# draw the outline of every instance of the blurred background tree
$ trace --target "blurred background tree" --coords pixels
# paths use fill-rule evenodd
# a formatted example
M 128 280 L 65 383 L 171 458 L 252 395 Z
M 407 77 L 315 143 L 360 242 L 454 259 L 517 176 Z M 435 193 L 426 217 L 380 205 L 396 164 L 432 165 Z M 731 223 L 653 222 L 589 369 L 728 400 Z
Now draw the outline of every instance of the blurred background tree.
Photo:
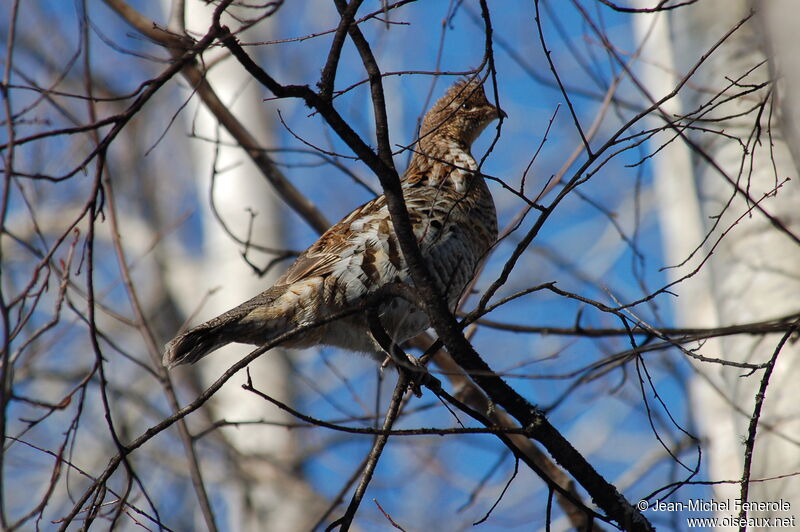
M 382 190 L 378 179 L 316 111 L 297 99 L 275 97 L 223 46 L 212 24 L 217 13 L 253 60 L 280 83 L 316 87 L 342 20 L 336 2 L 60 1 L 8 1 L 2 7 L 3 65 L 0 146 L 5 171 L 0 206 L 0 317 L 3 325 L 0 478 L 0 525 L 5 529 L 323 530 L 345 512 L 385 415 L 397 373 L 380 371 L 371 359 L 329 348 L 295 351 L 271 350 L 247 366 L 252 387 L 308 417 L 303 419 L 246 389 L 244 371 L 217 380 L 252 349 L 231 346 L 193 367 L 166 372 L 159 363 L 163 344 L 184 326 L 213 316 L 263 290 L 319 232 Z M 520 395 L 535 404 L 600 474 L 631 501 L 790 500 L 800 471 L 794 390 L 800 271 L 795 86 L 799 70 L 784 0 L 757 5 L 744 0 L 640 1 L 366 2 L 354 16 L 380 68 L 395 166 L 405 169 L 422 114 L 453 80 L 480 70 L 489 74 L 486 91 L 510 116 L 499 129 L 490 127 L 473 149 L 495 197 L 502 235 L 460 308 L 480 315 L 463 330 L 476 350 Z M 502 440 L 429 391 L 405 399 L 393 428 L 412 432 L 389 436 L 353 525 L 360 530 L 468 529 L 519 530 L 628 527 L 592 504 L 592 487 L 570 480 L 575 464 L 556 465 L 523 433 Z M 377 145 L 371 93 L 362 57 L 348 37 L 338 59 L 332 105 L 369 146 Z M 497 433 L 516 425 L 441 351 L 429 367 L 448 391 L 491 419 Z M 648 511 L 643 515 L 657 526 L 687 530 L 686 518 L 712 513 Z M 436 331 L 406 347 L 418 355 Z M 788 517 L 791 511 L 748 514 Z M 361 429 L 357 434 L 322 424 Z

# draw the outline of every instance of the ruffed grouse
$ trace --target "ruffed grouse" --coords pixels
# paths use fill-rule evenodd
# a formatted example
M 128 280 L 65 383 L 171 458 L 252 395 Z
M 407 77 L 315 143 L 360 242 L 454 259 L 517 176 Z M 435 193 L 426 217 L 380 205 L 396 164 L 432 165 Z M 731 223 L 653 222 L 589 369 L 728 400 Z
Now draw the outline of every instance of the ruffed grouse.
M 326 232 L 291 265 L 272 287 L 237 307 L 179 335 L 167 344 L 163 362 L 168 367 L 195 362 L 210 352 L 232 342 L 260 345 L 298 326 L 312 323 L 348 308 L 388 283 L 412 283 L 394 232 L 384 196 L 380 196 L 356 209 Z M 505 114 L 487 100 L 480 79 L 460 81 L 453 85 L 425 116 L 412 160 L 402 180 L 403 195 L 421 252 L 440 291 L 446 295 L 450 308 L 454 309 L 481 259 L 497 238 L 497 220 L 492 197 L 470 152 L 470 146 L 489 123 Z M 306 347 L 323 344 L 372 354 L 382 359 L 386 356 L 371 335 L 365 311 L 322 325 L 283 343 L 287 347 Z M 382 304 L 378 311 L 381 324 L 394 342 L 400 343 L 424 331 L 430 325 L 424 313 L 403 299 L 396 298 Z

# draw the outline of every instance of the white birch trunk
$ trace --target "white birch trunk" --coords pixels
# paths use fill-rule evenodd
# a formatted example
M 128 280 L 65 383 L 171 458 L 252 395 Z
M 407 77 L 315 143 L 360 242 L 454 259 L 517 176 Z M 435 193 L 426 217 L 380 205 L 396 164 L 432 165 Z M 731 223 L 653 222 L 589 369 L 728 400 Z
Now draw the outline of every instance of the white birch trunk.
M 720 242 L 701 274 L 675 287 L 680 297 L 676 305 L 677 324 L 703 327 L 760 321 L 797 312 L 800 305 L 800 247 L 757 211 L 735 222 L 752 206 L 712 165 L 685 146 L 672 145 L 656 159 L 656 182 L 659 192 L 667 263 L 675 264 L 685 259 L 722 212 L 720 223 L 702 253 L 704 257 L 725 229 L 734 227 Z M 696 363 L 697 374 L 692 385 L 692 401 L 706 447 L 710 479 L 736 481 L 742 476 L 744 445 L 763 371 L 746 377 L 743 369 Z M 782 109 L 773 109 L 771 150 L 768 135 L 769 108 L 760 118 L 762 142 L 749 148 L 754 151 L 752 169 L 738 142 L 709 134 L 690 136 L 756 202 L 788 176 L 793 179 L 760 204 L 796 234 L 800 233 L 800 192 L 796 169 L 780 126 Z M 755 447 L 751 479 L 763 479 L 800 471 L 800 448 L 792 441 L 799 432 L 796 383 L 800 375 L 800 344 L 787 344 L 781 353 L 766 394 Z M 660 15 L 658 38 L 645 58 L 657 62 L 681 78 L 707 50 L 747 14 L 752 4 L 743 0 L 706 0 Z M 682 91 L 683 109 L 671 107 L 670 112 L 691 111 L 766 59 L 757 20 L 751 19 L 725 42 L 692 78 L 691 89 Z M 781 335 L 755 336 L 737 335 L 704 344 L 700 353 L 740 362 L 763 363 L 770 359 Z M 793 509 L 800 508 L 800 479 L 796 476 L 750 484 L 750 501 L 788 500 Z M 710 125 L 747 142 L 755 126 L 755 112 Z M 767 94 L 763 89 L 747 97 L 737 99 L 712 112 L 713 117 L 731 116 L 749 109 Z M 661 70 L 657 75 L 647 74 L 644 80 L 657 98 L 673 89 L 677 78 Z M 733 502 L 739 495 L 739 484 L 719 484 L 715 486 L 715 500 Z M 765 64 L 741 80 L 744 85 L 765 82 L 771 74 Z M 787 517 L 786 512 L 753 512 L 749 515 Z M 674 277 L 690 270 L 691 266 L 670 272 Z M 638 18 L 643 27 L 655 17 L 647 16 Z M 784 7 L 783 18 L 790 16 L 791 9 Z M 788 55 L 797 60 L 796 49 Z
M 182 283 L 190 282 L 192 286 L 182 303 L 187 314 L 194 311 L 208 292 L 217 289 L 192 321 L 196 324 L 230 309 L 269 287 L 281 270 L 277 270 L 260 279 L 241 257 L 243 247 L 226 234 L 212 213 L 208 201 L 212 168 L 217 170 L 213 199 L 218 212 L 233 233 L 246 241 L 251 217 L 248 209 L 257 214 L 252 223 L 252 239 L 254 243 L 276 248 L 283 247 L 282 204 L 258 169 L 201 104 L 197 113 L 185 113 L 187 132 L 190 128 L 200 139 L 219 139 L 218 154 L 214 161 L 216 147 L 212 141 L 196 140 L 187 143 L 185 157 L 194 164 L 201 207 L 204 240 L 202 261 L 193 268 L 197 274 L 193 279 L 180 279 Z M 312 509 L 318 500 L 310 488 L 297 476 L 294 468 L 298 446 L 294 438 L 295 433 L 279 427 L 264 425 L 249 425 L 243 427 L 222 429 L 223 436 L 234 452 L 230 463 L 215 464 L 207 462 L 200 465 L 229 486 L 222 491 L 226 501 L 225 522 L 220 522 L 221 529 L 246 531 L 307 529 L 316 515 Z M 222 101 L 265 147 L 273 147 L 272 128 L 276 117 L 266 114 L 261 90 L 237 62 L 230 57 L 212 68 L 207 79 Z M 289 422 L 288 415 L 240 387 L 244 380 L 242 375 L 233 378 L 215 395 L 210 405 L 213 417 L 230 421 L 260 420 Z M 255 387 L 282 401 L 290 402 L 290 377 L 284 354 L 274 348 L 249 366 Z M 232 345 L 219 350 L 196 366 L 204 387 L 214 381 L 237 360 L 252 350 L 252 346 Z M 200 1 L 189 1 L 186 8 L 186 30 L 202 35 L 209 29 L 214 6 Z M 265 40 L 275 19 L 269 18 L 250 30 L 238 35 L 242 39 Z M 270 257 L 251 250 L 248 255 L 254 264 L 264 266 Z M 245 9 L 241 15 L 246 18 L 254 16 L 254 11 Z M 238 24 L 231 19 L 225 22 L 234 27 Z
M 680 266 L 702 241 L 706 232 L 696 187 L 691 151 L 684 142 L 673 142 L 663 148 L 659 156 L 653 159 L 654 187 L 663 242 L 665 264 L 672 267 L 666 271 L 668 282 L 674 282 L 694 271 L 708 252 L 708 246 L 702 246 L 693 259 Z M 680 80 L 672 51 L 667 14 L 634 17 L 634 26 L 641 49 L 641 61 L 637 69 L 641 81 L 656 101 L 672 91 Z M 710 268 L 701 268 L 695 275 L 674 286 L 671 291 L 679 296 L 672 301 L 676 327 L 715 327 L 720 325 L 712 290 L 712 278 Z M 705 406 L 694 410 L 695 417 L 703 429 L 712 426 L 718 434 L 733 434 L 735 430 L 728 403 L 715 391 L 724 384 L 717 374 L 711 374 L 699 368 L 703 373 L 690 384 L 691 403 Z M 737 463 L 740 446 L 730 438 L 707 438 L 704 449 L 711 478 L 726 478 L 730 464 Z M 680 94 L 662 105 L 661 110 L 673 116 L 681 115 L 685 110 Z M 702 353 L 714 357 L 722 351 L 719 339 L 712 338 L 702 344 Z M 720 500 L 733 499 L 738 492 L 736 485 L 724 484 L 717 488 L 716 495 Z M 650 127 L 663 127 L 663 119 L 653 117 L 650 121 Z M 639 7 L 645 7 L 646 2 L 640 2 Z

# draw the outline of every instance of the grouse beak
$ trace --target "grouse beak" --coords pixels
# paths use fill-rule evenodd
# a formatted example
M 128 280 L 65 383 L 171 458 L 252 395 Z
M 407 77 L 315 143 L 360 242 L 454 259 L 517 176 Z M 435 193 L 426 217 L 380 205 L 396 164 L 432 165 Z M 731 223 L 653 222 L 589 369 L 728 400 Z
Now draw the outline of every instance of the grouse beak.
M 503 110 L 498 107 L 496 107 L 497 117 L 499 119 L 504 119 L 508 118 L 508 114 Z

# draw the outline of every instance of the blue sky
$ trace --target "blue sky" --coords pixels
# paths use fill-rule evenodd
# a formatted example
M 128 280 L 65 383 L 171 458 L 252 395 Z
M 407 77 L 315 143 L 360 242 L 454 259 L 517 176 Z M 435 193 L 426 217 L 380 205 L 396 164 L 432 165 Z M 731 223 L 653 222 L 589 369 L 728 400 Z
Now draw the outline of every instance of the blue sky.
M 632 302 L 665 283 L 660 237 L 653 207 L 649 166 L 629 167 L 656 146 L 646 145 L 615 156 L 553 212 L 497 298 L 552 280 L 560 288 L 613 306 L 613 297 Z M 548 408 L 551 420 L 611 482 L 623 477 L 635 462 L 661 447 L 651 430 L 634 363 L 572 389 L 577 377 L 565 375 L 630 347 L 628 337 L 594 339 L 511 333 L 482 327 L 472 340 L 477 349 L 526 399 Z M 362 508 L 362 530 L 385 530 L 386 522 L 372 502 L 373 496 L 393 516 L 415 528 L 418 522 L 448 530 L 466 528 L 490 508 L 515 466 L 502 445 L 489 435 L 457 437 L 392 438 Z M 504 0 L 492 5 L 499 101 L 509 117 L 482 171 L 518 188 L 528 165 L 526 192 L 534 197 L 580 142 L 571 114 L 544 59 L 534 19 L 533 1 Z M 463 71 L 480 63 L 484 42 L 475 2 L 440 1 L 412 3 L 391 16 L 391 28 L 373 20 L 362 27 L 384 72 L 435 71 Z M 593 121 L 606 88 L 618 70 L 571 2 L 548 2 L 542 16 L 547 44 L 584 129 Z M 324 420 L 366 414 L 375 402 L 376 372 L 373 361 L 329 349 L 298 353 L 292 358 L 300 375 L 296 407 Z M 102 42 L 108 35 L 123 49 L 163 57 L 163 53 L 133 33 L 97 1 L 88 3 L 95 26 L 92 64 L 116 93 L 128 92 L 163 68 L 163 64 L 132 56 Z M 332 167 L 308 165 L 315 157 L 286 151 L 275 155 L 295 185 L 312 199 L 333 222 L 372 196 Z M 503 306 L 488 316 L 491 320 L 520 325 L 550 326 L 621 327 L 619 320 L 580 302 L 541 290 Z M 418 117 L 455 78 L 408 73 L 384 78 L 392 140 L 395 146 L 412 142 Z M 332 497 L 369 449 L 369 437 L 346 438 L 318 429 L 305 429 L 304 447 L 325 446 L 304 468 L 319 492 Z M 303 41 L 248 48 L 280 82 L 315 85 L 331 40 L 328 35 Z M 531 530 L 530 523 L 542 528 L 546 489 L 524 466 L 483 530 Z M 349 156 L 346 146 L 298 101 L 264 101 L 276 118 L 278 147 L 307 148 L 294 137 Z M 687 366 L 678 352 L 656 352 L 644 357 L 657 392 L 681 427 L 691 429 L 685 386 Z M 335 13 L 328 3 L 286 2 L 275 34 L 263 39 L 287 39 L 325 30 L 335 24 Z M 151 166 L 170 158 L 170 142 L 188 133 L 170 122 L 189 91 L 175 84 L 170 95 L 151 103 L 166 108 L 146 125 L 145 132 L 169 130 L 170 136 L 144 160 Z M 623 55 L 635 49 L 629 17 L 584 0 L 581 4 Z M 411 401 L 397 428 L 455 425 L 451 415 L 428 393 Z M 373 138 L 368 89 L 363 85 L 337 98 L 337 108 L 367 141 Z M 668 459 L 624 489 L 631 501 L 687 474 Z M 45 2 L 54 10 L 68 42 L 59 41 L 55 57 L 63 63 L 77 50 L 77 19 L 72 2 Z M 489 285 L 538 214 L 534 211 L 514 234 L 496 248 L 477 286 L 479 290 Z M 108 248 L 96 267 L 109 301 L 122 307 L 127 303 Z M 352 44 L 345 45 L 336 85 L 339 90 L 366 77 Z M 294 213 L 286 212 L 287 247 L 303 250 L 317 234 Z M 508 225 L 524 204 L 496 183 L 491 183 L 501 228 Z M 635 310 L 654 325 L 671 325 L 670 296 L 663 295 Z M 645 381 L 645 394 L 661 438 L 671 443 L 682 433 L 670 424 Z M 591 145 L 598 148 L 632 112 L 623 108 L 611 108 Z M 197 214 L 178 230 L 197 251 L 203 239 Z M 377 191 L 379 183 L 359 161 L 340 161 Z M 472 149 L 477 158 L 483 155 L 496 133 L 492 125 Z M 490 471 L 488 486 L 467 509 L 458 510 Z M 131 2 L 150 16 L 163 21 L 153 2 Z M 347 367 L 348 383 L 336 382 L 330 366 Z M 704 487 L 682 489 L 679 500 L 706 494 Z M 187 192 L 180 208 L 191 208 L 204 199 Z M 635 102 L 636 95 L 630 83 L 623 83 L 619 94 Z M 389 371 L 382 393 L 384 404 L 394 378 Z M 398 153 L 395 160 L 400 172 L 406 166 L 407 153 Z M 314 390 L 310 383 L 327 383 L 326 395 Z M 552 117 L 552 125 L 533 165 L 530 161 L 543 140 Z M 361 12 L 379 8 L 378 1 L 367 1 Z M 49 150 L 70 149 L 54 140 Z M 619 237 L 611 219 L 622 226 L 624 238 Z M 292 132 L 278 124 L 278 110 Z M 682 457 L 692 465 L 697 457 L 690 452 Z M 190 172 L 176 164 L 175 175 Z M 355 388 L 363 404 L 351 399 Z M 586 160 L 581 154 L 571 170 Z M 635 252 L 625 239 L 636 242 Z

